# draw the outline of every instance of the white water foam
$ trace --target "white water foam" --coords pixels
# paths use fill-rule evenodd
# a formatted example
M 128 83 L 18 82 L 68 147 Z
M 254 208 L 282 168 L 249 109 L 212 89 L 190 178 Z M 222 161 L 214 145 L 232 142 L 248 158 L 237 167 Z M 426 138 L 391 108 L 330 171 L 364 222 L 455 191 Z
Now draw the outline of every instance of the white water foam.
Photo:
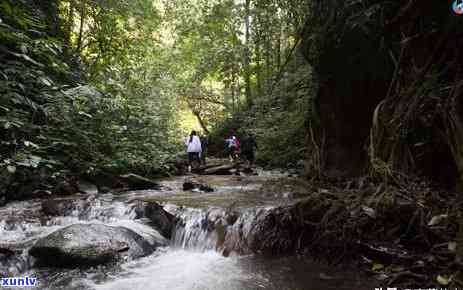
M 225 258 L 215 251 L 197 252 L 178 249 L 176 250 L 169 250 L 157 256 L 152 256 L 136 261 L 124 265 L 124 273 L 118 273 L 117 276 L 105 283 L 91 285 L 97 290 L 192 290 L 199 289 L 203 290 L 232 289 L 253 289 L 244 286 L 250 283 L 264 286 L 265 280 L 256 284 L 256 277 L 245 271 L 239 264 L 238 258 Z

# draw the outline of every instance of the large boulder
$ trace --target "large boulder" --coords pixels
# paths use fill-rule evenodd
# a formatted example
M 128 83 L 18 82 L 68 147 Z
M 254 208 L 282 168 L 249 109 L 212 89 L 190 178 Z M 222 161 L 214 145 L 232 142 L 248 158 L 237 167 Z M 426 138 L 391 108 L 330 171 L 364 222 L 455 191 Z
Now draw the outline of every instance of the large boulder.
M 39 265 L 72 267 L 100 265 L 124 259 L 133 259 L 145 256 L 150 254 L 155 250 L 155 246 L 152 245 L 140 235 L 129 229 L 122 227 L 113 227 L 100 224 L 75 224 L 54 232 L 47 236 L 38 240 L 29 251 L 32 256 L 36 258 Z
M 150 221 L 152 226 L 168 239 L 170 239 L 177 220 L 175 216 L 164 210 L 164 208 L 155 201 L 137 201 L 134 206 L 136 218 L 148 218 Z
M 121 175 L 120 177 L 121 181 L 127 185 L 128 189 L 133 190 L 157 189 L 161 188 L 160 187 L 159 184 L 152 180 L 135 174 L 129 173 L 131 174 Z

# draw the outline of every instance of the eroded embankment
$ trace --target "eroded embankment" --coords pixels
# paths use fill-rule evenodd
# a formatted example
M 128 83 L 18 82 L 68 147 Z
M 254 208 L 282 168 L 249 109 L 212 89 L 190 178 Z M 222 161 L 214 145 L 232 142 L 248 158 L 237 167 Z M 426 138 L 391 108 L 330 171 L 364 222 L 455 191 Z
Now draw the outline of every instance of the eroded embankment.
M 322 190 L 319 184 L 307 187 L 308 196 L 292 205 L 275 208 L 259 218 L 252 235 L 252 251 L 273 254 L 297 252 L 328 259 L 334 263 L 354 259 L 363 264 L 365 269 L 388 285 L 415 287 L 440 287 L 447 286 L 462 287 L 459 277 L 462 266 L 457 257 L 458 214 L 462 205 L 457 193 L 439 191 L 424 183 L 410 183 L 406 188 L 372 183 L 367 178 L 356 181 L 327 185 Z M 272 186 L 273 190 L 283 186 Z

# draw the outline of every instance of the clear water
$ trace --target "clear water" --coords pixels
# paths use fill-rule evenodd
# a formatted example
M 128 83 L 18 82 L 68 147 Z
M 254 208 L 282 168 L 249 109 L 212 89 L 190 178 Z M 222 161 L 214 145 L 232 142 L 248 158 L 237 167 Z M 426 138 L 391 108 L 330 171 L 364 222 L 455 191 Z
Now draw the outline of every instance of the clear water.
M 237 178 L 233 177 L 212 177 L 207 181 L 218 190 L 208 194 L 194 192 L 186 193 L 179 188 L 185 179 L 181 178 L 170 179 L 163 184 L 169 188 L 157 191 L 140 191 L 117 195 L 110 194 L 86 197 L 77 196 L 72 198 L 77 203 L 84 201 L 90 205 L 78 207 L 66 216 L 43 218 L 40 201 L 32 201 L 12 203 L 0 209 L 0 247 L 14 249 L 19 253 L 14 258 L 0 263 L 0 270 L 8 269 L 12 274 L 38 276 L 40 283 L 39 289 L 115 289 L 146 290 L 217 289 L 221 290 L 282 289 L 294 290 L 301 289 L 345 289 L 353 290 L 374 289 L 368 279 L 349 268 L 337 268 L 294 257 L 272 258 L 249 255 L 245 256 L 232 255 L 228 257 L 222 256 L 218 242 L 219 238 L 216 232 L 205 228 L 205 224 L 214 225 L 222 222 L 227 210 L 232 207 L 240 211 L 241 215 L 233 226 L 227 228 L 228 242 L 239 247 L 240 239 L 234 232 L 246 233 L 251 222 L 258 214 L 286 201 L 259 192 L 260 184 L 269 178 L 278 178 L 267 173 L 264 177 Z M 60 228 L 77 223 L 99 223 L 130 228 L 151 241 L 159 237 L 159 233 L 151 227 L 142 219 L 136 219 L 132 204 L 133 199 L 152 199 L 167 203 L 165 208 L 183 219 L 184 225 L 177 228 L 170 246 L 158 249 L 155 253 L 147 257 L 122 264 L 116 267 L 100 267 L 83 270 L 34 268 L 32 259 L 26 252 L 35 240 Z

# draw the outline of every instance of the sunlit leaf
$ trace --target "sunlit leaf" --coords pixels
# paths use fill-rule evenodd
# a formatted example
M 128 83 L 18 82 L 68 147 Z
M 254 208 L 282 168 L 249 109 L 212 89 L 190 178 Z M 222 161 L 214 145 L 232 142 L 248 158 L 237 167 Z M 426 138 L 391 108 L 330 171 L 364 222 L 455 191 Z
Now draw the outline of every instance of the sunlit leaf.
M 88 117 L 88 118 L 92 118 L 92 115 L 89 114 L 85 112 L 81 111 L 79 111 L 78 114 L 81 115 Z
M 428 226 L 432 226 L 440 224 L 442 222 L 448 218 L 448 215 L 446 214 L 441 214 L 443 215 L 433 216 L 431 220 L 429 221 Z
M 52 82 L 52 81 L 45 77 L 40 77 L 39 79 L 44 85 L 49 86 L 49 87 L 53 85 Z
M 39 148 L 39 146 L 29 141 L 24 141 L 24 145 L 27 147 Z
M 373 263 L 372 267 L 372 271 L 378 271 L 384 269 L 384 265 L 379 263 Z

